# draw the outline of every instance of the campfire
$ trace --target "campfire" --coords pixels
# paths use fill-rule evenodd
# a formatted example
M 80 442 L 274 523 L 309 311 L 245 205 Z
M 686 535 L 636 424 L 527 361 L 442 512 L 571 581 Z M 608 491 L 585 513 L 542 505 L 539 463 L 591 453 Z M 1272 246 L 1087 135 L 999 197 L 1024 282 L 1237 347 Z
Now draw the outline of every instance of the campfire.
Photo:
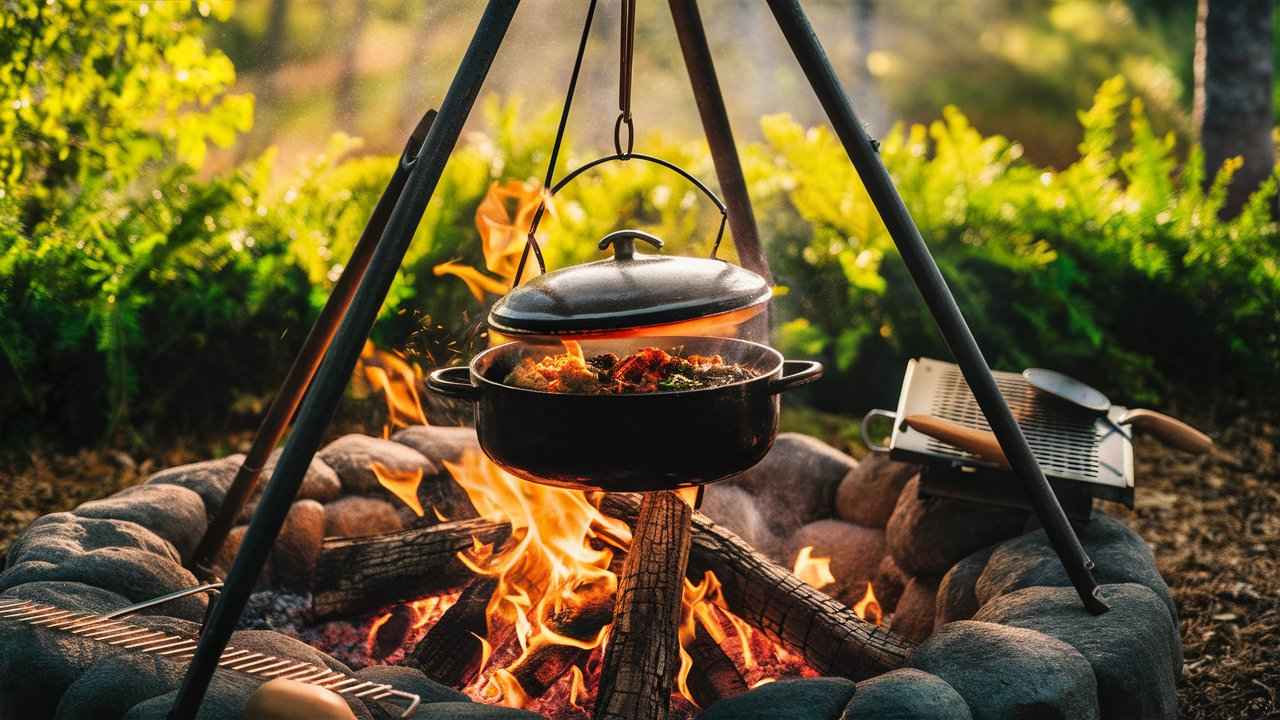
M 402 664 L 416 667 L 438 682 L 460 689 L 476 701 L 533 710 L 551 718 L 589 718 L 601 683 L 604 652 L 608 645 L 622 566 L 632 542 L 632 530 L 615 504 L 605 505 L 605 495 L 530 483 L 510 474 L 473 448 L 456 461 L 444 463 L 449 475 L 466 496 L 477 515 L 462 525 L 479 528 L 453 556 L 466 573 L 460 589 L 430 594 L 351 619 L 337 619 L 308 628 L 303 638 L 351 665 Z M 674 717 L 690 717 L 713 702 L 784 677 L 814 677 L 820 673 L 800 652 L 758 630 L 732 610 L 715 570 L 705 569 L 699 577 L 684 577 L 679 628 L 679 667 L 670 703 Z M 369 347 L 361 373 L 387 400 L 388 430 L 424 417 L 412 382 L 389 382 L 387 378 L 415 377 L 401 356 Z M 443 507 L 423 507 L 418 500 L 422 472 L 401 472 L 373 462 L 370 467 L 380 484 L 415 514 L 424 528 L 446 528 L 452 524 Z M 791 574 L 816 590 L 835 582 L 828 558 L 816 556 L 805 546 L 796 558 Z M 879 625 L 883 619 L 870 582 L 864 598 L 850 612 Z M 499 537 L 487 531 L 494 526 L 510 528 Z

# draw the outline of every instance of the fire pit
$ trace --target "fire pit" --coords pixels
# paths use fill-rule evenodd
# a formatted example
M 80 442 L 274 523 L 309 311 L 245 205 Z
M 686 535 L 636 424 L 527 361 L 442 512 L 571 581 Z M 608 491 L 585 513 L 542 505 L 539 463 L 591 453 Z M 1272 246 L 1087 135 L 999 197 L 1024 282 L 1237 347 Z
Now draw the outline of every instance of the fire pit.
M 1084 611 L 1046 537 L 1024 511 L 919 495 L 915 468 L 874 455 L 858 462 L 810 437 L 783 433 L 762 463 L 735 480 L 708 488 L 702 513 L 695 514 L 681 613 L 681 669 L 671 704 L 672 717 L 1176 718 L 1173 685 L 1182 665 L 1175 610 L 1146 545 L 1129 528 L 1099 512 L 1077 527 L 1114 602 L 1112 611 L 1097 617 Z M 418 717 L 589 717 L 598 691 L 612 681 L 603 666 L 619 576 L 641 502 L 632 494 L 590 495 L 518 481 L 481 456 L 470 429 L 416 426 L 384 439 L 352 435 L 326 446 L 311 467 L 231 646 L 302 662 L 423 697 Z M 182 567 L 238 468 L 238 456 L 158 472 L 146 484 L 36 521 L 13 545 L 0 581 L 0 600 L 24 599 L 95 614 L 197 583 Z M 0 717 L 162 717 L 182 677 L 184 655 L 161 657 L 13 619 L 0 622 Z M 210 717 L 237 717 L 262 678 L 223 669 L 216 674 L 203 711 Z M 145 611 L 127 622 L 193 638 L 207 602 L 197 595 Z M 347 697 L 358 717 L 394 717 L 403 706 Z M 217 564 L 225 568 L 245 527 L 239 526 Z

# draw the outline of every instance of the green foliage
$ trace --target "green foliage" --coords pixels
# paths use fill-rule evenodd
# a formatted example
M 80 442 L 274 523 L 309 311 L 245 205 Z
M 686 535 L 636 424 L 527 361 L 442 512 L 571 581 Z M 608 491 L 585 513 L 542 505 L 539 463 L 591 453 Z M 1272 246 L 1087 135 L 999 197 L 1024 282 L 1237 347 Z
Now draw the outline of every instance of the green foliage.
M 1067 370 L 1112 391 L 1116 398 L 1152 400 L 1177 388 L 1230 387 L 1230 383 L 1275 385 L 1280 358 L 1280 241 L 1271 213 L 1277 187 L 1274 177 L 1257 191 L 1242 214 L 1230 220 L 1219 219 L 1226 184 L 1238 164 L 1228 163 L 1204 192 L 1202 155 L 1194 147 L 1184 162 L 1176 156 L 1173 136 L 1153 133 L 1140 100 L 1131 98 L 1118 77 L 1103 84 L 1091 108 L 1079 114 L 1083 138 L 1078 159 L 1060 173 L 1023 161 L 1019 145 L 999 136 L 982 137 L 954 107 L 931 125 L 896 129 L 881 143 L 882 156 L 994 366 L 1017 369 L 1037 364 Z M 758 170 L 762 192 L 775 192 L 798 216 L 799 223 L 783 210 L 769 216 L 777 226 L 770 249 L 781 281 L 798 289 L 777 302 L 784 315 L 777 340 L 798 355 L 822 350 L 858 397 L 844 402 L 891 401 L 905 356 L 927 354 L 947 356 L 869 200 L 836 139 L 824 129 L 805 130 L 783 116 L 765 119 L 768 170 Z M 871 387 L 888 382 L 889 392 L 857 393 L 857 383 L 869 379 Z

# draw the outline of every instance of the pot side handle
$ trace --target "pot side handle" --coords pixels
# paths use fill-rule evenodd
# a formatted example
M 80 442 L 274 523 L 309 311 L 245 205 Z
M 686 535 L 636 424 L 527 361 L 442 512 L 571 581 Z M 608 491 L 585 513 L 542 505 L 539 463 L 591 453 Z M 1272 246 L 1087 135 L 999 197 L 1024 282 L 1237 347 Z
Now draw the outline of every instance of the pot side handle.
M 769 381 L 768 390 L 771 394 L 781 393 L 792 388 L 811 383 L 821 378 L 824 372 L 824 367 L 820 362 L 805 360 L 785 360 L 783 364 L 782 375 Z
M 436 369 L 428 375 L 426 383 L 428 390 L 447 397 L 471 401 L 477 400 L 479 396 L 479 388 L 472 384 L 470 378 L 470 370 L 466 365 Z

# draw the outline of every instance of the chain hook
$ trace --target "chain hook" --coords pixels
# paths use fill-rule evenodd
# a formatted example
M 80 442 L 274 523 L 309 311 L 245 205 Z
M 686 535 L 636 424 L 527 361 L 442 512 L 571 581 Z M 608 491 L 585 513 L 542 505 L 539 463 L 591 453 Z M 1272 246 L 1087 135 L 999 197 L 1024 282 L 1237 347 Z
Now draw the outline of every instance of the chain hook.
M 621 9 L 621 27 L 619 77 L 619 114 L 614 127 L 614 147 L 617 154 L 624 160 L 631 156 L 634 148 L 634 124 L 631 112 L 631 104 L 636 4 L 636 0 L 624 0 Z M 626 137 L 625 150 L 622 140 L 622 129 L 626 126 Z

